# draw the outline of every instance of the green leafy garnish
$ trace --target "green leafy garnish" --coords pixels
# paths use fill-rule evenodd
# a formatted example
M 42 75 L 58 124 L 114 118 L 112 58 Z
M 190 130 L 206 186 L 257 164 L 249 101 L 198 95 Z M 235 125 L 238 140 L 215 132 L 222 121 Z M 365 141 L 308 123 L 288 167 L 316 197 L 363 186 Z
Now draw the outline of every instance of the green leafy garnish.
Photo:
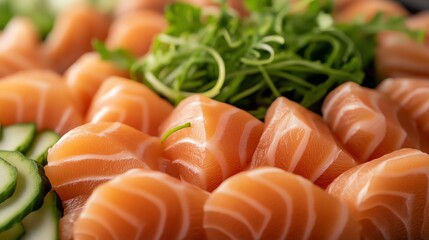
M 132 66 L 137 60 L 131 53 L 123 49 L 120 49 L 110 50 L 106 47 L 104 43 L 97 39 L 92 41 L 92 45 L 94 50 L 98 52 L 102 59 L 108 59 L 113 62 L 116 66 L 122 69 L 129 70 L 130 70 Z
M 365 25 L 339 25 L 334 22 L 330 13 L 331 5 L 330 1 L 305 0 L 299 3 L 305 11 L 291 11 L 291 6 L 283 0 L 245 0 L 245 4 L 251 12 L 250 16 L 244 19 L 237 16 L 227 8 L 225 1 L 221 2 L 221 11 L 217 14 L 208 14 L 193 6 L 182 3 L 174 3 L 167 8 L 165 13 L 169 26 L 167 30 L 159 35 L 154 42 L 150 51 L 145 57 L 134 62 L 130 68 L 131 74 L 174 104 L 193 94 L 201 94 L 214 99 L 232 104 L 251 113 L 258 118 L 263 119 L 267 109 L 276 97 L 285 96 L 316 112 L 320 112 L 320 106 L 327 93 L 337 86 L 347 81 L 353 81 L 359 84 L 364 84 L 366 73 L 374 57 L 375 45 L 365 45 L 370 40 L 375 42 L 377 33 L 387 30 L 405 30 L 403 22 L 391 19 L 385 21 L 377 17 Z M 101 52 L 105 58 L 120 62 L 115 56 Z M 375 85 L 375 79 L 371 79 L 367 85 Z

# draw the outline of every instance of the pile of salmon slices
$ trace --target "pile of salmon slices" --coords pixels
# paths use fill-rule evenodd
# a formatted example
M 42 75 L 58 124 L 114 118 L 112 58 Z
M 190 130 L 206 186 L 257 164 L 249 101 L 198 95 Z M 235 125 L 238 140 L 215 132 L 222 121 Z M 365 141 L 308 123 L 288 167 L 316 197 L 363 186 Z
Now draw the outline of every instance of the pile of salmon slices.
M 380 35 L 377 62 L 385 53 L 389 60 L 378 64 L 385 79 L 372 89 L 350 81 L 344 82 L 328 93 L 318 114 L 284 96 L 275 97 L 262 120 L 236 106 L 199 94 L 187 96 L 177 104 L 171 103 L 141 82 L 133 80 L 129 72 L 104 59 L 92 49 L 92 40 L 103 40 L 109 48 L 125 48 L 134 57 L 142 57 L 149 51 L 154 38 L 168 27 L 161 10 L 170 0 L 158 4 L 140 5 L 135 1 L 124 1 L 118 7 L 115 18 L 110 18 L 89 6 L 73 7 L 59 15 L 54 27 L 45 41 L 41 42 L 32 23 L 23 18 L 14 18 L 0 36 L 0 239 L 122 240 L 127 239 L 268 239 L 372 240 L 381 239 L 429 239 L 429 76 L 427 68 L 410 67 L 410 61 L 429 63 L 429 34 L 418 50 L 400 35 L 386 32 Z M 429 23 L 429 18 L 422 15 L 406 22 L 411 26 Z M 230 1 L 241 16 L 247 14 L 241 1 Z M 189 1 L 211 9 L 217 4 L 201 1 Z M 414 50 L 398 58 L 401 48 Z M 387 0 L 376 0 L 380 6 L 388 6 Z M 350 1 L 343 1 L 345 5 L 359 7 Z M 348 16 L 337 15 L 346 22 Z M 143 31 L 145 38 L 135 36 Z

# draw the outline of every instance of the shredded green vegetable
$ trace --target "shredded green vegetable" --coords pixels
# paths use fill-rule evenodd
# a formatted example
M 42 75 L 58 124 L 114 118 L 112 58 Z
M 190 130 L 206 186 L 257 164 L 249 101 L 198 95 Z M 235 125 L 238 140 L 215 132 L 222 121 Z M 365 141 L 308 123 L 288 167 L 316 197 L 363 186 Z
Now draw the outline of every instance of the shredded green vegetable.
M 375 50 L 375 37 L 378 32 L 386 30 L 407 31 L 401 19 L 388 19 L 377 16 L 368 24 L 336 24 L 331 17 L 331 5 L 330 1 L 305 0 L 307 11 L 291 12 L 287 1 L 273 0 L 244 0 L 251 13 L 250 17 L 243 19 L 232 13 L 223 0 L 219 14 L 204 14 L 200 8 L 182 3 L 169 4 L 165 15 L 169 25 L 168 29 L 157 37 L 149 54 L 142 59 L 136 60 L 129 68 L 132 76 L 146 84 L 159 94 L 175 104 L 193 94 L 201 94 L 214 99 L 232 104 L 251 113 L 258 118 L 263 119 L 267 109 L 277 96 L 285 96 L 318 113 L 321 103 L 328 92 L 337 86 L 347 81 L 353 81 L 359 84 L 376 85 L 376 79 L 365 78 L 367 71 L 372 67 Z M 120 56 L 116 55 L 107 59 L 119 62 Z M 110 51 L 105 48 L 102 52 Z

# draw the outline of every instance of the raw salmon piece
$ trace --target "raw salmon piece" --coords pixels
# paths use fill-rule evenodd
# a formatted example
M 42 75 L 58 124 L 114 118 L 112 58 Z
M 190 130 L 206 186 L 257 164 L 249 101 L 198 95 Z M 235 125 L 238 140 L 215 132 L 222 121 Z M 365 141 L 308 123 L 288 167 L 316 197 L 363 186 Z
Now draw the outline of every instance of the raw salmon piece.
M 385 154 L 404 147 L 419 148 L 419 136 L 416 125 L 410 117 L 385 95 L 376 90 L 363 87 L 353 82 L 348 82 L 341 85 L 328 94 L 322 106 L 323 117 L 330 127 L 333 132 L 344 145 L 347 150 L 361 163 L 377 158 Z
M 395 79 L 391 78 L 383 81 L 378 85 L 377 89 L 385 94 L 402 110 L 413 119 L 417 124 L 418 129 L 421 133 L 420 142 L 421 150 L 429 153 L 429 79 L 421 79 L 399 78 Z
M 117 77 L 111 77 L 104 81 L 94 97 L 87 115 L 87 122 L 117 121 L 126 124 L 150 135 L 157 136 L 159 133 L 159 127 L 163 121 L 167 118 L 174 108 L 170 103 L 163 99 L 143 84 L 129 79 Z
M 39 69 L 44 67 L 40 60 L 40 53 L 39 49 L 40 43 L 36 29 L 29 19 L 21 17 L 14 17 L 8 24 L 4 30 L 0 35 L 0 78 L 17 72 L 22 70 Z
M 160 33 L 166 29 L 167 23 L 163 15 L 157 12 L 148 10 L 141 10 L 122 15 L 115 19 L 110 29 L 106 42 L 107 46 L 111 49 L 116 49 L 121 48 L 127 50 L 135 56 L 144 56 L 150 49 L 153 39 Z
M 44 167 L 45 172 L 51 183 L 53 188 L 58 194 L 63 202 L 64 201 L 83 195 L 89 195 L 96 186 L 132 168 L 141 168 L 158 170 L 162 169 L 161 152 L 161 143 L 159 139 L 148 135 L 124 124 L 104 122 L 105 123 L 89 123 L 73 129 L 66 134 L 49 150 L 47 158 L 48 164 Z
M 189 122 L 192 126 L 180 130 L 169 136 L 164 143 L 164 155 L 166 159 L 171 160 L 173 169 L 171 172 L 178 172 L 176 176 L 187 182 L 192 183 L 206 190 L 211 191 L 215 189 L 223 180 L 243 170 L 249 163 L 263 131 L 264 125 L 263 123 L 245 111 L 228 104 L 216 101 L 201 95 L 194 95 L 184 100 L 174 109 L 172 113 L 161 126 L 161 133 L 165 133 L 169 130 Z
M 54 26 L 47 38 L 43 46 L 43 54 L 46 59 L 48 65 L 53 69 L 60 73 L 62 73 L 78 59 L 83 54 L 92 50 L 92 41 L 95 39 L 104 40 L 107 36 L 110 25 L 110 19 L 106 16 L 92 7 L 83 5 L 71 8 L 64 11 L 58 16 Z
M 429 44 L 420 43 L 401 34 L 393 32 L 385 32 L 379 35 L 376 51 L 375 64 L 377 73 L 381 79 L 392 77 L 429 77 L 429 69 L 427 66 L 429 63 Z
M 77 221 L 73 231 L 75 240 L 97 239 L 204 239 L 203 218 L 203 207 L 209 194 L 195 186 L 181 181 L 161 172 L 134 169 L 96 188 L 88 200 Z
M 429 63 L 429 11 L 408 17 L 407 20 L 407 25 L 410 29 L 417 30 L 422 30 L 426 32 L 425 38 L 423 42 L 419 42 L 406 36 L 403 34 L 395 32 L 385 32 L 379 35 L 377 44 L 376 55 L 376 64 L 375 64 L 378 75 L 382 78 L 397 77 L 429 77 L 429 70 L 427 66 Z
M 429 235 L 429 156 L 415 149 L 401 149 L 385 155 L 379 158 L 360 165 L 347 171 L 337 178 L 327 189 L 328 193 L 345 201 L 355 213 L 362 227 L 362 239 L 426 239 Z
M 345 239 L 349 240 L 359 239 L 360 227 L 357 221 L 345 203 L 330 195 L 301 176 L 274 167 L 264 167 L 253 170 L 242 172 L 224 181 L 209 197 L 204 207 L 204 226 L 208 239 L 214 239 L 218 240 L 225 239 L 265 239 L 269 240 L 282 239 Z
M 115 10 L 116 15 L 118 16 L 128 14 L 131 12 L 145 10 L 149 10 L 158 12 L 162 14 L 163 13 L 166 6 L 171 3 L 175 1 L 173 0 L 120 0 L 122 1 L 118 1 Z
M 81 103 L 82 113 L 86 114 L 93 97 L 104 80 L 111 76 L 117 76 L 126 77 L 128 76 L 127 71 L 119 69 L 111 62 L 102 60 L 98 54 L 94 52 L 90 52 L 84 54 L 75 62 L 69 67 L 65 73 L 65 78 L 67 85 L 71 90 L 71 91 Z
M 350 2 L 344 7 L 340 11 L 336 11 L 334 15 L 334 19 L 339 22 L 345 22 L 362 21 L 367 22 L 373 18 L 377 13 L 382 13 L 384 17 L 403 16 L 408 16 L 409 12 L 399 3 L 394 1 L 386 0 L 359 1 L 358 1 L 354 0 L 356 1 Z
M 323 188 L 324 188 L 338 176 L 343 172 L 357 165 L 357 163 L 349 153 L 344 150 L 332 134 L 328 127 L 320 116 L 306 109 L 300 105 L 284 97 L 280 97 L 275 100 L 268 110 L 266 117 L 266 126 L 252 159 L 250 169 L 262 166 L 274 166 L 294 173 L 303 176 Z
M 36 123 L 39 130 L 46 129 L 50 129 L 60 134 L 64 134 L 71 129 L 83 124 L 83 116 L 78 112 L 76 102 L 62 78 L 54 72 L 47 70 L 30 70 L 19 72 L 0 79 L 0 123 L 3 125 L 26 122 L 32 122 Z
M 24 56 L 31 57 L 35 57 L 39 55 L 40 40 L 36 29 L 33 23 L 29 19 L 22 17 L 15 17 L 9 21 L 5 29 L 0 35 L 0 52 L 12 52 Z

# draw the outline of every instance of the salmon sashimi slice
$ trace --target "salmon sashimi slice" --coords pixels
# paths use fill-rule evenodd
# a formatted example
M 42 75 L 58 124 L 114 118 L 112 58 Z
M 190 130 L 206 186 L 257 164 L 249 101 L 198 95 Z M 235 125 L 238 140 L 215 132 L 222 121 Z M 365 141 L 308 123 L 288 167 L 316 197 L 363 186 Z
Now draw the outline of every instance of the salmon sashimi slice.
M 375 64 L 377 73 L 381 78 L 400 77 L 429 77 L 429 68 L 426 67 L 429 63 L 429 44 L 424 44 L 411 39 L 404 35 L 392 32 L 386 32 L 379 35 L 376 51 Z
M 112 49 L 119 49 L 117 48 L 125 49 L 135 56 L 144 56 L 150 49 L 153 39 L 160 33 L 166 29 L 167 23 L 163 15 L 157 12 L 149 10 L 141 10 L 122 15 L 115 19 L 110 29 L 106 42 L 107 46 Z
M 74 235 L 74 240 L 97 239 L 179 239 L 204 239 L 203 218 L 203 207 L 210 193 L 202 190 L 197 187 L 174 178 L 164 173 L 139 169 L 133 169 L 96 188 L 88 200 L 75 224 Z
M 63 202 L 64 201 L 83 195 L 90 195 L 94 188 L 101 183 L 105 182 L 126 171 L 133 168 L 140 168 L 158 170 L 162 170 L 163 167 L 161 157 L 161 141 L 157 138 L 148 135 L 124 124 L 116 122 L 105 122 L 103 123 L 88 123 L 75 128 L 66 134 L 49 150 L 47 158 L 48 163 L 44 168 L 45 172 L 51 183 L 53 188 L 58 194 Z
M 0 52 L 7 52 L 9 51 L 24 56 L 31 57 L 35 57 L 39 55 L 40 39 L 35 26 L 29 19 L 22 17 L 15 17 L 9 21 L 5 29 L 0 35 Z
M 86 117 L 86 122 L 118 121 L 133 127 L 150 135 L 157 136 L 159 133 L 159 127 L 164 120 L 169 116 L 174 107 L 168 102 L 160 97 L 150 89 L 141 83 L 129 79 L 118 77 L 110 77 L 103 82 L 93 99 Z
M 405 17 L 409 15 L 409 12 L 399 3 L 394 1 L 386 0 L 375 0 L 369 1 L 355 0 L 350 2 L 340 10 L 335 12 L 334 17 L 335 20 L 341 22 L 345 22 L 362 21 L 367 22 L 371 20 L 375 16 L 380 12 L 384 18 L 398 16 Z
M 3 32 L 0 35 L 0 77 L 2 77 L 24 70 L 45 68 L 43 64 L 40 60 L 40 41 L 35 27 L 30 20 L 22 17 L 14 17 L 7 25 Z
M 171 161 L 173 175 L 178 177 L 187 182 L 192 183 L 206 190 L 211 191 L 215 189 L 222 181 L 235 174 L 243 170 L 249 163 L 263 131 L 264 124 L 250 114 L 231 105 L 214 100 L 201 95 L 194 95 L 185 99 L 174 109 L 172 113 L 161 126 L 161 133 L 165 133 L 169 130 L 190 122 L 190 127 L 179 130 L 168 137 L 163 144 L 164 148 L 164 157 Z
M 341 85 L 328 94 L 323 103 L 322 110 L 324 119 L 328 124 L 333 132 L 344 145 L 347 150 L 360 162 L 365 162 L 401 148 L 406 147 L 419 148 L 419 136 L 416 125 L 410 117 L 385 95 L 374 89 L 365 88 L 353 82 L 348 82 Z
M 409 29 L 424 31 L 425 35 L 423 42 L 420 42 L 410 38 L 403 33 L 393 32 L 385 32 L 379 35 L 378 39 L 375 60 L 376 58 L 376 69 L 381 78 L 398 77 L 429 77 L 429 69 L 426 67 L 429 63 L 429 12 L 424 12 L 419 14 L 413 15 L 407 18 L 406 23 Z
M 266 115 L 266 126 L 254 154 L 250 165 L 250 169 L 262 166 L 274 166 L 305 177 L 319 186 L 324 188 L 338 176 L 343 172 L 357 165 L 357 163 L 349 153 L 343 149 L 341 145 L 335 138 L 322 118 L 322 117 L 306 109 L 302 106 L 284 97 L 279 97 L 271 105 Z
M 399 78 L 395 79 L 391 78 L 383 81 L 378 85 L 377 89 L 385 94 L 402 110 L 410 116 L 416 121 L 419 132 L 421 132 L 420 141 L 421 149 L 429 154 L 429 79 L 421 79 Z
M 263 167 L 242 172 L 224 181 L 209 197 L 204 207 L 204 226 L 208 239 L 214 239 L 218 240 L 225 239 L 265 239 L 269 240 L 282 239 L 359 239 L 360 229 L 358 222 L 345 203 L 327 193 L 301 176 L 273 167 Z
M 83 124 L 83 117 L 79 112 L 75 101 L 61 76 L 49 70 L 30 70 L 19 72 L 0 79 L 0 107 L 1 111 L 0 116 L 0 123 L 3 125 L 8 125 L 16 123 L 31 122 L 36 123 L 39 130 L 48 129 L 52 130 L 60 134 L 64 134 L 68 131 L 82 124 Z
M 425 239 L 429 234 L 429 155 L 415 149 L 401 149 L 385 155 L 379 158 L 360 165 L 347 171 L 336 179 L 327 189 L 328 193 L 345 201 L 356 215 L 362 227 L 362 239 Z
M 59 14 L 52 30 L 49 34 L 43 46 L 42 51 L 48 65 L 53 69 L 60 73 L 62 73 L 68 68 L 83 54 L 92 50 L 92 42 L 94 39 L 103 40 L 107 37 L 110 25 L 110 19 L 102 13 L 92 7 L 84 5 L 80 5 L 63 11 L 60 15 Z
M 111 62 L 102 60 L 98 53 L 94 52 L 90 52 L 84 54 L 75 62 L 69 67 L 65 73 L 65 78 L 67 85 L 71 90 L 71 91 L 81 102 L 82 113 L 86 114 L 93 97 L 104 80 L 111 76 L 117 76 L 126 77 L 128 76 L 127 71 L 119 69 Z

